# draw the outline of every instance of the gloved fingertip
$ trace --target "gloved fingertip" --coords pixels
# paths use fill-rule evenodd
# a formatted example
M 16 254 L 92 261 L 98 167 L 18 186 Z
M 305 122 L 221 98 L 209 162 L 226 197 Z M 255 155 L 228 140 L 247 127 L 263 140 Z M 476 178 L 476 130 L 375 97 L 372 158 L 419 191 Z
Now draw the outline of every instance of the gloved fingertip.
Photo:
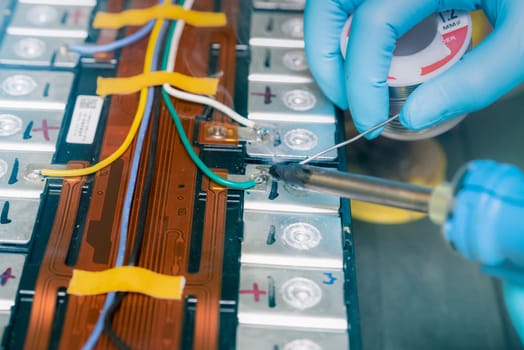
M 367 140 L 371 140 L 379 137 L 383 131 L 384 129 L 384 127 L 381 128 L 376 130 L 364 136 Z
M 416 131 L 424 129 L 443 121 L 442 115 L 439 113 L 440 109 L 432 103 L 424 102 L 424 96 L 418 96 L 413 93 L 408 99 L 401 110 L 400 115 L 400 122 L 405 128 Z
M 357 130 L 359 134 L 361 134 L 367 131 L 375 125 L 371 125 L 360 123 L 356 121 L 354 121 L 355 127 Z M 364 136 L 366 139 L 371 140 L 376 138 L 381 135 L 384 129 L 384 127 L 382 127 L 369 133 Z
M 334 102 L 334 104 L 339 108 L 342 110 L 346 110 L 350 107 L 348 107 L 348 101 L 344 98 L 342 98 Z
M 524 286 L 515 284 L 504 280 L 503 286 L 504 296 L 508 311 L 513 322 L 515 329 L 519 335 L 522 341 L 524 342 Z

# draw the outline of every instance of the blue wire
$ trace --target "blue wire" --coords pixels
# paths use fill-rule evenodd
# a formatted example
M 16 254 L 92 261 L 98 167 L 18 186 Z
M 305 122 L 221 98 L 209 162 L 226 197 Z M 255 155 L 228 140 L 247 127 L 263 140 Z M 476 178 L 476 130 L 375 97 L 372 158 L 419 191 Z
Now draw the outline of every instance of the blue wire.
M 98 45 L 82 44 L 71 44 L 67 46 L 68 50 L 77 53 L 81 55 L 93 55 L 97 53 L 104 52 L 114 51 L 131 44 L 139 40 L 147 35 L 151 31 L 154 26 L 155 20 L 149 22 L 139 30 L 132 34 L 126 37 L 117 40 L 110 43 Z
M 154 88 L 150 87 L 148 90 L 148 98 L 146 102 L 146 107 L 144 113 L 144 117 L 141 123 L 137 138 L 137 142 L 131 168 L 130 175 L 125 197 L 119 236 L 119 243 L 115 267 L 123 266 L 125 256 L 127 241 L 127 235 L 131 209 L 136 183 L 142 149 L 150 118 L 154 97 Z M 81 350 L 92 350 L 96 345 L 100 336 L 103 331 L 104 320 L 110 306 L 116 296 L 116 292 L 112 292 L 107 295 L 103 308 L 95 325 L 88 339 Z M 157 62 L 160 50 L 160 40 L 155 47 L 153 54 L 152 65 L 152 70 L 154 70 Z M 163 37 L 167 27 L 164 21 L 159 37 Z
M 138 166 L 144 138 L 143 135 L 147 129 L 150 113 L 151 115 L 154 88 L 149 88 L 149 93 L 144 116 L 137 138 L 137 143 L 135 153 L 133 160 L 128 184 L 125 197 L 120 230 L 119 244 L 116 258 L 115 268 L 123 265 L 125 255 L 127 240 L 127 231 L 129 223 L 130 211 L 136 182 Z M 93 330 L 88 339 L 82 348 L 84 350 L 90 350 L 94 348 L 103 330 L 104 320 L 106 314 L 116 295 L 115 291 L 110 293 L 108 293 L 102 310 Z

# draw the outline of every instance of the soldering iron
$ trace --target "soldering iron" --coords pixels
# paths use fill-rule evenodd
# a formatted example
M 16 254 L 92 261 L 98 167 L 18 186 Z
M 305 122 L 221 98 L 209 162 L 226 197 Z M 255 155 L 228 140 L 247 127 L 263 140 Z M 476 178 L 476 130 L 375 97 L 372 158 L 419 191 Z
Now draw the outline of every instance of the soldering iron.
M 524 182 L 522 173 L 514 166 L 502 165 L 492 161 L 473 161 L 464 167 L 455 177 L 451 183 L 443 183 L 433 188 L 368 176 L 295 163 L 281 163 L 273 165 L 270 169 L 270 175 L 275 179 L 295 187 L 330 194 L 341 197 L 427 213 L 432 222 L 441 225 L 444 238 L 460 253 L 469 259 L 479 262 L 486 273 L 502 278 L 524 283 L 524 222 L 517 222 L 516 218 L 524 217 L 524 187 L 514 185 Z

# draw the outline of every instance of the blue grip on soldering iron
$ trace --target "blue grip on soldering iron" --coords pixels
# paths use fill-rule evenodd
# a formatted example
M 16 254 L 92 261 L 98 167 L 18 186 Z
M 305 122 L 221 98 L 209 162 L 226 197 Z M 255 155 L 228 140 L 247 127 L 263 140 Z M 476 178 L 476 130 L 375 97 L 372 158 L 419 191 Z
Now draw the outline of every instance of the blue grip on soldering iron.
M 466 171 L 457 187 L 452 212 L 444 226 L 444 233 L 449 242 L 454 246 L 456 250 L 469 259 L 480 263 L 486 273 L 524 285 L 524 174 L 515 166 L 497 163 L 492 161 L 475 161 L 468 164 Z

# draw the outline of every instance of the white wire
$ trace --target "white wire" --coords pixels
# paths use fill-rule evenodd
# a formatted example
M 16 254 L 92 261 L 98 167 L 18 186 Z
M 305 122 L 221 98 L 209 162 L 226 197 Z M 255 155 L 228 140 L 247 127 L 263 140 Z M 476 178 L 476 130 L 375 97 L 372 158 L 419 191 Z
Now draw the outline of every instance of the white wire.
M 164 84 L 163 87 L 169 95 L 179 99 L 209 106 L 223 113 L 240 124 L 250 128 L 255 128 L 255 122 L 248 119 L 235 112 L 233 109 L 218 101 L 208 97 L 185 92 L 176 89 L 172 86 L 168 84 Z M 185 25 L 185 21 L 178 21 L 176 25 L 175 29 L 169 50 L 169 54 L 168 63 L 166 68 L 168 72 L 174 72 L 175 61 L 180 40 Z M 186 0 L 183 6 L 186 10 L 190 10 L 193 6 L 194 0 Z

